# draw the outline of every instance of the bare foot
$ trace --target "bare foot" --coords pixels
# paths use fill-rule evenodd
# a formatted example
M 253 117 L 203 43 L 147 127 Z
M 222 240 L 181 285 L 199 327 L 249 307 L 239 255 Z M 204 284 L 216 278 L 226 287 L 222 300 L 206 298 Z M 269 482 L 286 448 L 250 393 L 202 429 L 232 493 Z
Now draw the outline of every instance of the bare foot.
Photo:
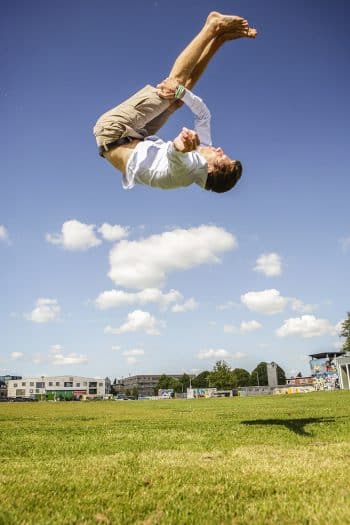
M 228 32 L 226 32 L 222 35 L 225 40 L 232 40 L 240 38 L 255 38 L 257 34 L 257 30 L 253 28 L 249 28 L 246 30 L 235 30 Z
M 247 20 L 241 17 L 233 15 L 224 15 L 218 12 L 213 11 L 209 14 L 206 22 L 209 27 L 216 33 L 223 33 L 232 31 L 237 30 L 242 30 L 249 31 L 249 25 Z
M 247 33 L 246 36 L 246 37 L 251 38 L 256 38 L 257 34 L 257 30 L 254 28 L 249 28 Z

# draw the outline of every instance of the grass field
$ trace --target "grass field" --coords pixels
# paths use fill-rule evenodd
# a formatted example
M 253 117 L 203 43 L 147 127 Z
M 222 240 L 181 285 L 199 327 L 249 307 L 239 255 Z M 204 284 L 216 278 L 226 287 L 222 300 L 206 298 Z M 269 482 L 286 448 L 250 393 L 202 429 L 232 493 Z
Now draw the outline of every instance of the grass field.
M 0 525 L 143 524 L 215 525 L 220 524 L 350 524 L 350 391 L 277 397 L 231 398 L 211 400 L 188 400 L 58 403 L 0 403 L 0 438 L 1 460 L 0 483 Z

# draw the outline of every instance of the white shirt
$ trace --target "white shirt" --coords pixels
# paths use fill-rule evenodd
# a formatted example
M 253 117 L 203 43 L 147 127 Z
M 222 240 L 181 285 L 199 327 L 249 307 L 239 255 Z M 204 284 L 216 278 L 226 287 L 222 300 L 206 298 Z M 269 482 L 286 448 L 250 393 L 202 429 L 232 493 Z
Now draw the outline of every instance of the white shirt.
M 204 189 L 208 174 L 208 166 L 205 158 L 196 151 L 185 153 L 178 152 L 175 148 L 172 141 L 165 142 L 156 136 L 150 136 L 138 143 L 128 161 L 126 167 L 126 172 L 122 179 L 123 189 L 131 189 L 137 184 L 142 184 L 164 189 L 170 189 L 187 186 L 195 183 Z M 194 128 L 198 135 L 201 145 L 211 145 L 210 120 L 211 116 L 209 110 L 201 98 L 186 89 L 182 100 L 191 110 L 196 118 Z

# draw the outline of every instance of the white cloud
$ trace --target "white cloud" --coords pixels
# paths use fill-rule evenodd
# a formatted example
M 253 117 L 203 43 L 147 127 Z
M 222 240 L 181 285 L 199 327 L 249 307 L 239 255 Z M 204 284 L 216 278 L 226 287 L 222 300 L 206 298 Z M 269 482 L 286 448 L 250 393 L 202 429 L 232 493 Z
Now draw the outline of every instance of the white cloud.
M 164 293 L 160 290 L 156 288 L 147 288 L 139 292 L 133 293 L 120 290 L 112 290 L 103 292 L 96 298 L 95 303 L 98 308 L 103 310 L 127 305 L 136 304 L 158 303 L 160 307 L 165 309 L 172 303 L 183 300 L 182 294 L 176 290 L 171 290 L 167 293 Z
M 98 231 L 106 241 L 113 242 L 118 241 L 128 236 L 129 234 L 129 229 L 125 227 L 118 225 L 111 225 L 107 223 L 104 223 L 98 230 Z
M 45 361 L 42 356 L 38 353 L 36 353 L 32 358 L 32 363 L 36 364 L 40 364 L 44 362 Z
M 104 331 L 106 333 L 119 334 L 139 331 L 143 331 L 149 335 L 160 335 L 159 327 L 160 329 L 165 324 L 158 320 L 148 312 L 140 310 L 136 310 L 128 314 L 127 321 L 118 328 L 112 328 L 111 326 L 107 326 Z
M 204 350 L 198 353 L 196 357 L 199 359 L 204 360 L 221 359 L 228 358 L 230 354 L 227 350 L 223 349 L 207 349 L 209 350 Z
M 340 335 L 340 333 L 342 330 L 342 326 L 345 320 L 344 318 L 343 320 L 338 322 L 335 326 L 334 328 L 337 335 Z
M 56 299 L 40 298 L 36 301 L 36 306 L 31 313 L 26 315 L 26 319 L 39 323 L 44 323 L 54 321 L 59 318 L 60 312 L 60 307 Z
M 122 356 L 140 356 L 145 354 L 143 353 L 145 353 L 143 349 L 135 348 L 136 349 L 131 349 L 123 352 Z
M 10 354 L 12 359 L 15 360 L 19 360 L 23 359 L 24 355 L 24 353 L 23 352 L 19 352 L 15 351 Z
M 341 350 L 343 346 L 343 342 L 339 340 L 340 341 L 337 341 L 332 344 L 333 348 L 337 350 Z
M 292 310 L 301 313 L 310 313 L 314 311 L 317 307 L 317 305 L 308 304 L 302 303 L 304 302 L 300 300 L 295 298 L 288 298 L 289 301 L 291 306 Z
M 198 308 L 199 304 L 196 302 L 194 298 L 190 298 L 190 299 L 186 301 L 182 304 L 177 304 L 172 307 L 172 312 L 177 313 L 182 313 L 188 311 L 192 311 Z
M 246 355 L 246 354 L 242 352 L 237 352 L 233 354 L 232 353 L 232 358 L 235 359 L 241 359 L 247 356 Z
M 53 244 L 62 245 L 66 250 L 75 251 L 84 251 L 88 249 L 99 245 L 102 241 L 95 236 L 95 225 L 91 225 L 80 222 L 76 220 L 69 220 L 62 225 L 61 234 L 46 234 L 46 240 Z
M 263 273 L 267 276 L 271 277 L 272 276 L 279 276 L 282 272 L 282 262 L 280 254 L 274 253 L 262 254 L 256 261 L 256 265 L 253 270 L 255 271 Z
M 350 236 L 345 238 L 340 239 L 340 243 L 342 248 L 344 252 L 347 252 L 350 248 Z
M 237 331 L 235 326 L 230 324 L 225 324 L 224 327 L 224 333 L 233 333 Z
M 0 226 L 0 241 L 9 242 L 9 235 L 7 230 L 5 226 L 1 225 Z
M 111 348 L 112 351 L 118 351 L 122 348 L 118 345 L 113 345 Z
M 252 321 L 242 321 L 240 327 L 241 333 L 247 333 L 255 331 L 261 328 L 262 328 L 262 324 L 254 320 L 250 320 Z
M 88 359 L 87 356 L 83 355 L 79 355 L 74 353 L 71 353 L 66 356 L 62 354 L 55 354 L 53 357 L 53 362 L 52 360 L 53 365 L 61 366 L 62 365 L 67 365 L 84 364 L 88 363 Z
M 244 352 L 239 352 L 231 353 L 224 349 L 207 349 L 209 350 L 204 350 L 200 352 L 196 355 L 197 358 L 201 360 L 212 360 L 233 359 L 242 359 L 247 356 Z
M 245 294 L 241 295 L 241 301 L 249 310 L 269 315 L 280 313 L 288 306 L 290 306 L 292 310 L 301 313 L 310 313 L 316 309 L 318 305 L 307 304 L 297 298 L 291 297 L 283 297 L 277 289 L 267 289 L 262 291 L 252 291 Z
M 126 359 L 127 364 L 132 365 L 138 362 L 138 357 L 144 355 L 144 350 L 139 348 L 136 348 L 123 352 L 123 354 L 122 354 Z
M 240 305 L 232 301 L 228 301 L 225 303 L 217 306 L 216 309 L 221 311 L 235 308 L 239 306 Z
M 206 225 L 195 228 L 185 229 L 177 229 L 136 241 L 122 240 L 111 249 L 110 256 L 110 266 L 109 277 L 117 284 L 128 287 L 139 288 L 147 288 L 161 285 L 165 280 L 168 273 L 177 270 L 186 270 L 202 264 L 221 262 L 217 254 L 236 248 L 237 244 L 235 237 L 230 233 L 219 227 Z
M 318 337 L 323 335 L 335 333 L 335 329 L 327 319 L 319 319 L 312 315 L 304 315 L 298 318 L 292 318 L 285 320 L 282 326 L 275 331 L 278 337 L 296 336 L 300 336 L 304 338 Z
M 56 345 L 52 345 L 50 348 L 49 352 L 52 353 L 62 353 L 63 349 L 63 347 L 61 345 L 57 344 Z
M 279 291 L 275 289 L 269 289 L 257 292 L 253 291 L 249 292 L 245 294 L 241 295 L 241 301 L 249 310 L 265 314 L 270 315 L 276 314 L 282 312 L 288 303 L 288 299 L 280 295 Z

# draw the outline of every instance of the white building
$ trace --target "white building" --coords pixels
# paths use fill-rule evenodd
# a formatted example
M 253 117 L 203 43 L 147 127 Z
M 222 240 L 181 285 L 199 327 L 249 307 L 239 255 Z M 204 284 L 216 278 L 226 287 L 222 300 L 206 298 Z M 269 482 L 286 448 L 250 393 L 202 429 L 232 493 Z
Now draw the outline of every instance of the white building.
M 337 357 L 336 360 L 337 372 L 338 370 L 340 388 L 343 389 L 350 389 L 350 353 L 345 353 L 345 354 Z
M 109 393 L 110 389 L 110 381 L 108 378 L 104 379 L 79 376 L 49 376 L 31 377 L 8 381 L 8 392 L 7 394 L 9 398 L 19 398 L 17 397 L 44 399 L 44 398 L 53 399 L 69 399 L 73 398 L 82 399 L 87 398 L 102 397 Z

